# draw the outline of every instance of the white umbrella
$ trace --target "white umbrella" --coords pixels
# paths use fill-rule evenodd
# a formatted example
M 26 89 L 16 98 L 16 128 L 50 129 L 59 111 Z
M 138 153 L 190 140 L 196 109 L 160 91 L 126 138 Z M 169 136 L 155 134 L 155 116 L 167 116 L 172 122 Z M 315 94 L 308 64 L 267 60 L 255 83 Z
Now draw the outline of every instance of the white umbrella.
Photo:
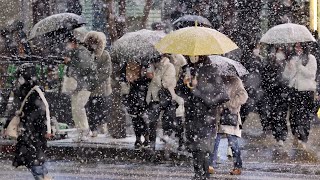
M 249 73 L 245 67 L 240 63 L 231 59 L 222 56 L 216 55 L 211 55 L 213 56 L 209 56 L 212 65 L 218 68 L 219 72 L 220 75 L 231 76 L 241 76 L 245 75 Z
M 315 39 L 310 32 L 305 26 L 297 24 L 290 23 L 287 23 L 279 25 L 273 27 L 266 32 L 262 37 L 260 41 L 261 42 L 269 44 L 281 44 L 290 43 L 305 42 L 309 42 L 316 41 Z
M 38 36 L 46 34 L 55 31 L 72 30 L 86 24 L 86 19 L 78 15 L 71 13 L 58 13 L 60 14 L 55 14 L 47 17 L 41 20 L 37 23 L 33 27 L 30 32 L 29 40 L 30 40 Z
M 158 41 L 165 36 L 165 33 L 161 31 L 154 31 L 143 29 L 141 30 L 127 33 L 124 35 L 119 39 L 115 41 L 111 49 L 111 56 L 116 59 L 116 61 L 120 62 L 120 64 L 124 63 L 130 60 L 133 60 L 137 62 L 142 64 L 147 62 L 149 60 L 161 54 L 156 50 L 154 46 Z

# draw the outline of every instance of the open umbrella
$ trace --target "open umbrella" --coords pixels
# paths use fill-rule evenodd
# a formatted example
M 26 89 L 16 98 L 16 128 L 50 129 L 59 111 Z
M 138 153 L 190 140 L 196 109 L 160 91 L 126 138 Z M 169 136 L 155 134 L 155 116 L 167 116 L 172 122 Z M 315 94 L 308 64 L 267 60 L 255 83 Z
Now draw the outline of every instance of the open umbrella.
M 288 43 L 307 42 L 316 41 L 315 39 L 310 32 L 305 26 L 297 24 L 289 23 L 284 23 L 286 24 L 281 24 L 273 27 L 266 32 L 262 37 L 260 41 L 261 42 L 269 44 L 281 44 Z
M 217 67 L 219 70 L 220 75 L 231 76 L 241 76 L 245 75 L 249 73 L 245 67 L 240 63 L 231 59 L 221 56 L 217 55 L 216 55 L 209 56 L 209 57 L 213 66 Z
M 30 40 L 38 36 L 46 34 L 52 32 L 57 31 L 72 30 L 81 26 L 86 23 L 85 19 L 82 17 L 78 15 L 71 13 L 61 13 L 59 14 L 55 14 L 45 18 L 40 21 L 34 25 L 30 32 L 29 39 Z
M 199 26 L 206 27 L 212 27 L 212 25 L 209 20 L 201 16 L 193 15 L 185 15 L 181 17 L 180 18 L 173 22 L 173 27 L 174 25 L 175 29 L 178 29 L 186 27 L 194 26 L 196 22 Z
M 131 32 L 126 34 L 116 41 L 114 43 L 111 50 L 111 56 L 115 59 L 121 63 L 128 62 L 126 61 L 132 60 L 142 64 L 147 62 L 149 60 L 161 54 L 156 50 L 154 46 L 159 40 L 165 36 L 165 33 L 161 31 L 154 31 L 143 29 L 135 32 Z
M 199 27 L 188 27 L 184 28 L 174 31 L 167 35 L 162 39 L 155 45 L 156 49 L 162 53 L 167 53 L 187 55 L 191 56 L 204 55 L 220 54 L 224 54 L 238 48 L 238 46 L 230 39 L 225 35 L 221 33 L 214 29 L 203 27 Z

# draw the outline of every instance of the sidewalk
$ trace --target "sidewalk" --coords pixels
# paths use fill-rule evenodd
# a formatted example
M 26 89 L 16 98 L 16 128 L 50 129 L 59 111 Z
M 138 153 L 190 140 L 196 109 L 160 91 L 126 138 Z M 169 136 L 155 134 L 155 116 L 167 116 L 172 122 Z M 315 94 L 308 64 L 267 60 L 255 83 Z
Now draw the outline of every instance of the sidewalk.
M 318 134 L 320 134 L 320 129 L 319 125 L 313 125 L 310 134 L 309 146 L 308 151 L 300 151 L 292 148 L 292 137 L 290 132 L 282 152 L 275 151 L 275 141 L 271 135 L 261 136 L 261 128 L 259 120 L 255 114 L 252 114 L 248 119 L 244 125 L 243 138 L 240 139 L 240 144 L 242 156 L 244 164 L 253 163 L 266 163 L 289 164 L 293 164 L 314 165 L 319 162 L 320 152 L 320 142 L 318 139 Z M 122 139 L 115 139 L 107 135 L 99 134 L 99 136 L 94 138 L 89 138 L 88 141 L 79 143 L 73 142 L 72 138 L 77 134 L 74 133 L 70 133 L 67 139 L 48 141 L 48 148 L 51 159 L 58 159 L 79 158 L 83 159 L 102 158 L 114 158 L 138 160 L 141 159 L 146 159 L 150 154 L 148 150 L 135 150 L 134 147 L 135 138 L 131 126 L 129 126 L 127 130 L 127 137 Z M 227 139 L 222 139 L 220 144 L 219 151 L 220 163 L 231 163 L 226 154 L 227 146 Z M 156 153 L 163 157 L 165 147 L 163 142 L 161 142 L 159 138 L 157 138 L 156 147 Z M 186 152 L 173 152 L 174 157 L 179 156 L 179 160 L 187 160 L 190 154 Z M 0 147 L 14 144 L 14 141 L 5 140 L 1 139 L 0 142 Z M 4 152 L 1 155 L 6 156 L 9 154 Z

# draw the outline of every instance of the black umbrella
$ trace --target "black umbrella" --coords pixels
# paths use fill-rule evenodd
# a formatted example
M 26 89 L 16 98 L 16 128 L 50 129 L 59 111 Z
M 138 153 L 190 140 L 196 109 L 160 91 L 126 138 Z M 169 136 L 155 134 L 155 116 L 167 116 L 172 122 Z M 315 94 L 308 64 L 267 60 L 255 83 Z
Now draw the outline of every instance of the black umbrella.
M 186 27 L 195 26 L 195 22 L 196 24 L 196 21 L 198 26 L 209 27 L 209 28 L 213 27 L 209 20 L 201 16 L 193 15 L 185 15 L 181 17 L 172 23 L 175 29 L 178 29 Z
M 29 40 L 30 40 L 38 36 L 57 31 L 67 31 L 72 30 L 81 26 L 85 24 L 86 22 L 84 18 L 78 15 L 71 13 L 62 13 L 58 14 L 52 15 L 43 19 L 34 25 L 30 32 Z

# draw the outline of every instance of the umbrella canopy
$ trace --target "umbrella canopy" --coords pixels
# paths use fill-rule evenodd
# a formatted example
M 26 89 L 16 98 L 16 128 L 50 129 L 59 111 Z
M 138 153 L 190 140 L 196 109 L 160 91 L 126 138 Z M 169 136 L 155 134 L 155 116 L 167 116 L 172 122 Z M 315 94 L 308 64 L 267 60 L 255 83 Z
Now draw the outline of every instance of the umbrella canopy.
M 156 49 L 162 53 L 167 53 L 187 55 L 191 56 L 204 55 L 220 54 L 224 54 L 238 48 L 238 46 L 230 39 L 225 35 L 213 29 L 204 27 L 186 27 L 172 32 L 164 37 L 160 42 L 155 45 Z
M 145 63 L 151 59 L 160 55 L 160 53 L 156 50 L 154 46 L 159 40 L 165 36 L 165 33 L 161 31 L 154 31 L 143 29 L 135 32 L 131 32 L 126 34 L 116 41 L 114 43 L 111 50 L 111 56 L 121 63 L 124 63 L 130 60 L 132 60 L 142 64 Z
M 306 27 L 298 24 L 289 23 L 285 23 L 285 24 L 278 25 L 273 27 L 266 32 L 262 37 L 260 41 L 261 42 L 269 44 L 279 44 L 288 43 L 307 42 L 316 41 L 315 39 L 310 32 Z
M 71 13 L 62 13 L 58 14 L 52 15 L 43 19 L 34 25 L 30 32 L 29 39 L 30 40 L 38 36 L 43 35 L 47 33 L 53 32 L 55 31 L 72 30 L 85 24 L 86 22 L 84 18 L 78 15 Z
M 208 19 L 201 16 L 193 15 L 185 15 L 181 17 L 180 18 L 173 22 L 173 26 L 177 29 L 183 28 L 186 27 L 195 26 L 195 22 L 196 23 L 200 26 L 207 27 L 213 27 L 209 20 Z
M 216 66 L 219 70 L 220 75 L 231 76 L 241 76 L 245 75 L 249 73 L 245 67 L 240 63 L 231 59 L 221 56 L 217 55 L 216 55 L 209 56 L 209 57 L 213 66 Z

